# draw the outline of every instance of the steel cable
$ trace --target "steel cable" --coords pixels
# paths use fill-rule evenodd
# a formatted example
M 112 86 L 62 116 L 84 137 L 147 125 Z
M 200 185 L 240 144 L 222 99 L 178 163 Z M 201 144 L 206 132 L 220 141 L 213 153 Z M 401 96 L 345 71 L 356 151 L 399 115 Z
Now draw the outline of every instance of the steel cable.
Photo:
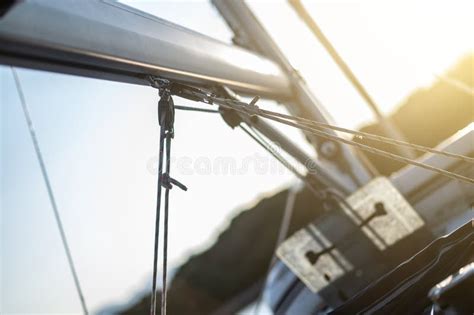
M 275 112 L 262 109 L 254 105 L 250 105 L 245 102 L 221 98 L 201 92 L 198 96 L 202 98 L 211 104 L 215 103 L 225 107 L 226 106 L 231 109 L 237 110 L 239 107 L 246 111 L 247 114 L 255 115 L 266 114 L 289 120 L 292 120 L 316 128 L 320 128 L 329 129 L 351 134 L 361 138 L 364 138 L 396 146 L 405 146 L 421 152 L 437 154 L 451 158 L 459 159 L 459 160 L 470 163 L 474 163 L 474 158 L 450 152 L 443 151 L 420 145 L 373 134 L 349 129 L 300 117 Z
M 407 158 L 376 148 L 337 136 L 312 128 L 303 125 L 303 126 L 297 124 L 271 115 L 261 114 L 259 116 L 273 120 L 299 129 L 304 130 L 324 138 L 338 142 L 340 142 L 354 146 L 371 153 L 389 158 L 400 162 L 409 164 L 423 168 L 437 173 L 448 177 L 453 179 L 462 181 L 467 183 L 474 184 L 474 179 L 451 172 L 445 170 L 440 168 L 434 167 L 430 165 Z
M 469 157 L 452 153 L 429 148 L 379 136 L 366 133 L 362 133 L 344 128 L 334 126 L 302 118 L 260 109 L 255 103 L 256 97 L 250 104 L 240 101 L 216 97 L 215 95 L 206 93 L 203 91 L 196 92 L 197 89 L 194 88 L 187 93 L 208 104 L 217 104 L 225 108 L 231 109 L 250 116 L 257 116 L 265 118 L 300 129 L 327 139 L 351 145 L 357 147 L 362 150 L 404 163 L 409 164 L 429 170 L 450 178 L 471 184 L 474 184 L 474 179 L 467 177 L 408 158 L 350 140 L 314 128 L 313 125 L 333 129 L 347 130 L 353 133 L 360 133 L 361 136 L 370 137 L 383 142 L 390 141 L 399 145 L 403 144 L 421 150 L 458 159 L 469 163 L 473 163 L 474 159 Z M 295 123 L 289 120 L 295 120 L 301 124 Z M 310 123 L 312 127 L 308 127 Z
M 307 177 L 302 174 L 290 163 L 279 153 L 273 149 L 269 143 L 259 135 L 259 133 L 255 131 L 251 126 L 251 128 L 254 133 L 253 135 L 248 129 L 241 125 L 241 129 L 246 133 L 284 166 L 289 170 L 306 185 L 309 190 L 318 198 L 324 198 L 323 194 L 317 190 L 312 184 Z
M 389 158 L 400 162 L 409 164 L 423 168 L 454 179 L 462 181 L 467 183 L 474 184 L 474 179 L 454 173 L 426 164 L 379 149 L 331 134 L 308 126 L 295 123 L 286 119 L 282 119 L 278 117 L 282 115 L 292 117 L 287 115 L 262 110 L 253 104 L 252 106 L 239 101 L 237 106 L 228 100 L 223 101 L 213 97 L 212 101 L 224 107 L 238 111 L 251 116 L 258 116 L 279 122 L 308 132 L 333 141 L 340 142 L 354 146 L 371 153 Z M 463 156 L 459 156 L 465 161 L 471 163 L 471 158 Z
M 314 121 L 300 117 L 296 117 L 264 110 L 262 112 L 267 114 L 272 115 L 286 119 L 294 120 L 298 122 L 304 123 L 305 125 L 312 126 L 318 128 L 330 129 L 339 131 L 355 135 L 355 136 L 393 145 L 404 146 L 409 147 L 415 150 L 427 153 L 431 153 L 441 155 L 452 158 L 458 159 L 462 161 L 470 163 L 474 163 L 474 158 L 469 157 L 450 152 L 442 151 L 431 148 L 425 146 L 414 144 L 399 140 L 364 132 L 349 129 L 332 125 Z
M 88 314 L 88 309 L 77 273 L 68 242 L 61 218 L 47 171 L 47 170 L 37 138 L 32 120 L 18 75 L 14 68 L 11 67 L 15 83 L 24 115 L 26 121 L 40 167 L 41 171 L 47 190 L 48 195 L 60 236 L 64 250 L 66 254 L 68 263 L 74 282 L 77 293 L 79 297 L 82 309 L 84 314 Z

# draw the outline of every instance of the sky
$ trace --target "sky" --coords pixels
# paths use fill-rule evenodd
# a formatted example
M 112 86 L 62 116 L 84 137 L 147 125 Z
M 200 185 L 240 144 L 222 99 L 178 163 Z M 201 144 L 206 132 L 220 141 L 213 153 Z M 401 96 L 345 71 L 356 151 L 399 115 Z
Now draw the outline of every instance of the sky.
M 86 298 L 91 309 L 97 311 L 110 304 L 125 302 L 149 285 L 152 266 L 158 136 L 156 116 L 157 91 L 147 87 L 20 69 L 19 75 L 30 110 Z M 472 1 L 306 1 L 308 8 L 328 37 L 385 112 L 390 112 L 417 87 L 426 85 L 463 55 L 473 50 L 472 33 Z M 0 66 L 1 137 L 1 289 L 0 311 L 4 314 L 54 313 L 59 314 L 80 313 L 81 309 L 73 285 L 37 161 L 24 119 L 10 69 Z M 228 128 L 217 115 L 177 112 L 173 149 L 172 175 L 190 188 L 186 193 L 174 188 L 171 193 L 170 236 L 170 262 L 175 268 L 190 255 L 207 248 L 239 210 L 295 182 L 291 174 L 284 170 L 242 132 Z M 340 126 L 353 128 L 371 120 L 372 115 L 363 102 L 284 1 L 253 1 L 251 6 Z M 228 43 L 233 35 L 211 5 L 205 1 L 130 1 L 130 5 Z M 223 174 L 214 166 L 222 160 L 233 162 L 238 168 L 231 174 Z M 297 131 L 285 128 L 285 132 L 307 151 L 312 152 Z M 274 110 L 283 110 L 271 102 L 262 102 L 260 106 Z M 257 161 L 266 161 L 267 171 L 255 168 Z M 187 101 L 176 99 L 175 104 L 195 105 Z

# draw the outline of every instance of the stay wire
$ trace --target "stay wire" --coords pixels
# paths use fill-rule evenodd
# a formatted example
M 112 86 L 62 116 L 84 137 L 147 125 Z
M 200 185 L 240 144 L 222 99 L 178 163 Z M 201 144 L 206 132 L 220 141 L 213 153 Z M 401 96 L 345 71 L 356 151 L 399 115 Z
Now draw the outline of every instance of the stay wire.
M 392 120 L 381 112 L 378 105 L 368 92 L 362 83 L 356 76 L 346 62 L 337 51 L 330 41 L 323 32 L 316 22 L 313 16 L 310 15 L 300 0 L 289 0 L 290 4 L 302 20 L 319 41 L 345 76 L 347 78 L 372 110 L 380 124 L 381 127 L 387 135 L 393 138 L 404 139 L 404 136 L 397 126 L 393 124 Z M 415 157 L 412 150 L 399 146 L 398 151 L 401 155 L 409 158 L 413 158 Z
M 327 139 L 351 145 L 359 148 L 365 151 L 391 159 L 423 168 L 456 180 L 462 181 L 470 184 L 474 184 L 474 179 L 457 174 L 407 158 L 382 150 L 350 140 L 313 128 L 280 118 L 273 115 L 266 114 L 256 106 L 252 106 L 252 108 L 247 104 L 243 106 L 239 104 L 238 106 L 230 105 L 228 101 L 217 104 L 251 116 L 258 116 L 272 120 L 300 129 Z
M 454 173 L 407 158 L 382 150 L 331 134 L 308 126 L 303 124 L 298 124 L 288 120 L 305 120 L 305 118 L 296 117 L 264 110 L 255 105 L 256 101 L 259 97 L 255 97 L 249 104 L 240 101 L 217 97 L 213 94 L 209 94 L 199 90 L 198 93 L 195 88 L 190 90 L 189 94 L 203 102 L 210 104 L 217 104 L 225 108 L 231 109 L 250 116 L 258 116 L 266 118 L 300 129 L 327 139 L 351 145 L 357 147 L 362 150 L 394 160 L 426 169 L 444 176 L 471 184 L 474 184 L 474 179 Z M 471 164 L 472 158 L 460 155 L 456 155 L 456 157 Z M 439 155 L 455 155 L 455 154 L 428 148 Z M 306 121 L 313 123 L 319 123 L 308 119 Z M 279 118 L 284 117 L 284 119 Z
M 462 161 L 470 163 L 474 163 L 474 158 L 449 152 L 443 151 L 438 150 L 424 146 L 410 143 L 403 141 L 390 138 L 369 133 L 358 131 L 353 130 L 324 123 L 311 120 L 300 117 L 283 114 L 262 109 L 258 109 L 261 113 L 299 122 L 311 127 L 329 129 L 335 130 L 346 133 L 352 134 L 359 137 L 365 138 L 384 143 L 401 146 L 406 146 L 419 151 L 427 153 L 431 153 L 435 154 L 442 155 L 452 158 L 458 159 Z
M 443 151 L 438 150 L 424 146 L 410 143 L 403 141 L 386 137 L 364 132 L 349 129 L 328 124 L 314 121 L 307 119 L 299 117 L 282 114 L 269 111 L 261 109 L 261 111 L 266 114 L 272 115 L 286 119 L 297 121 L 309 126 L 319 128 L 336 130 L 342 132 L 355 135 L 357 137 L 364 138 L 372 140 L 397 146 L 406 146 L 421 152 L 430 153 L 441 155 L 452 158 L 458 159 L 462 161 L 470 163 L 474 163 L 474 158 L 454 153 Z
M 55 219 L 60 235 L 63 247 L 66 254 L 68 263 L 74 282 L 77 293 L 79 297 L 82 309 L 84 314 L 88 315 L 88 310 L 87 306 L 73 259 L 61 218 L 47 171 L 47 169 L 42 154 L 31 117 L 23 91 L 19 77 L 14 67 L 11 67 L 15 83 L 24 115 L 29 131 L 40 167 L 41 171 L 47 190 L 48 195 Z
M 467 177 L 451 172 L 423 163 L 407 158 L 382 150 L 373 147 L 340 137 L 309 127 L 303 125 L 303 126 L 269 115 L 264 114 L 259 116 L 273 120 L 299 129 L 304 130 L 321 137 L 351 145 L 359 148 L 365 151 L 391 159 L 423 168 L 432 171 L 450 178 L 472 184 L 474 184 L 474 179 Z
M 309 181 L 306 176 L 302 175 L 295 167 L 280 154 L 272 148 L 270 144 L 257 132 L 250 126 L 253 133 L 243 125 L 240 125 L 240 128 L 246 133 L 263 148 L 269 153 L 284 166 L 289 170 L 306 185 L 309 190 L 318 198 L 324 198 L 323 194 L 316 190 L 313 186 Z
M 273 149 L 269 143 L 267 142 L 251 127 L 250 128 L 253 132 L 253 133 L 243 125 L 240 125 L 240 128 L 262 147 L 276 159 L 284 166 L 294 174 L 295 176 L 304 181 L 304 175 L 303 175 L 292 165 Z
M 474 158 L 458 154 L 445 151 L 441 151 L 436 149 L 391 138 L 354 130 L 312 120 L 296 116 L 289 115 L 266 110 L 253 105 L 250 105 L 244 102 L 217 97 L 213 95 L 209 95 L 204 92 L 202 92 L 196 95 L 206 101 L 204 102 L 210 104 L 215 103 L 228 108 L 236 110 L 239 108 L 243 109 L 247 114 L 253 115 L 266 114 L 289 120 L 292 120 L 312 127 L 319 128 L 329 129 L 351 134 L 360 137 L 397 146 L 405 146 L 421 152 L 437 154 L 470 163 L 474 163 Z

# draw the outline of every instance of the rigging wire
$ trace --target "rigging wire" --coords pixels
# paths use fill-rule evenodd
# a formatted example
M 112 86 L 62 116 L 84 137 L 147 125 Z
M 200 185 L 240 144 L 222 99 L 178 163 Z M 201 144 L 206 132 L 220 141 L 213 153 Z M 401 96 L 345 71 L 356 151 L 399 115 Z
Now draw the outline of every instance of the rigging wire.
M 394 160 L 426 169 L 444 176 L 474 185 L 474 179 L 467 177 L 408 158 L 403 157 L 392 153 L 350 140 L 313 128 L 301 123 L 295 123 L 288 120 L 305 120 L 313 124 L 317 124 L 318 122 L 301 118 L 278 113 L 261 109 L 256 105 L 254 101 L 248 104 L 240 101 L 218 97 L 213 94 L 209 94 L 196 88 L 188 87 L 189 89 L 184 92 L 180 91 L 181 95 L 187 93 L 187 97 L 192 97 L 192 99 L 209 104 L 217 104 L 225 108 L 231 109 L 250 116 L 259 116 L 285 124 L 308 132 L 330 140 L 347 144 L 357 147 L 362 150 Z M 469 157 L 448 152 L 436 150 L 430 148 L 426 148 L 438 154 L 450 157 L 455 157 L 468 163 L 472 163 L 473 159 Z M 406 145 L 412 145 L 407 142 Z M 284 119 L 279 118 L 284 117 Z
M 178 105 L 174 105 L 175 109 L 187 111 L 192 111 L 210 113 L 219 113 L 219 110 L 209 109 L 202 108 L 196 107 L 186 106 Z
M 242 102 L 239 102 L 238 106 L 230 105 L 228 100 L 222 101 L 217 98 L 213 98 L 212 101 L 220 105 L 240 112 L 252 116 L 258 116 L 272 120 L 300 129 L 327 139 L 351 145 L 359 148 L 365 151 L 391 159 L 423 168 L 437 173 L 444 176 L 471 184 L 474 184 L 474 179 L 450 172 L 440 168 L 434 167 L 430 165 L 407 158 L 379 149 L 347 139 L 313 128 L 307 126 L 303 124 L 299 124 L 277 117 L 279 115 L 284 115 L 279 113 L 269 112 L 273 115 L 266 114 L 260 110 L 256 105 L 250 106 L 245 103 L 242 107 Z M 470 158 L 464 156 L 460 156 L 467 162 Z
M 19 96 L 25 119 L 27 123 L 29 131 L 40 167 L 41 171 L 47 190 L 48 195 L 60 236 L 64 250 L 66 254 L 68 263 L 74 282 L 77 293 L 79 297 L 82 309 L 84 314 L 88 315 L 88 310 L 87 306 L 73 259 L 61 218 L 47 171 L 47 169 L 42 154 L 28 107 L 26 101 L 19 77 L 14 67 L 10 67 L 14 78 L 17 91 Z
M 277 151 L 272 148 L 270 144 L 263 139 L 251 126 L 251 130 L 255 133 L 252 134 L 252 132 L 244 126 L 240 124 L 240 128 L 246 133 L 255 141 L 261 146 L 276 159 L 284 166 L 289 170 L 298 178 L 304 181 L 304 175 L 300 173 L 297 169 L 281 156 Z
M 458 180 L 472 184 L 474 184 L 474 179 L 464 176 L 439 168 L 408 158 L 407 158 L 379 149 L 363 144 L 350 140 L 327 133 L 316 129 L 294 123 L 271 115 L 262 114 L 258 116 L 266 118 L 303 130 L 307 131 L 311 133 L 327 139 L 351 145 L 359 148 L 365 151 L 391 159 L 404 163 L 410 164 L 416 166 L 429 170 L 453 179 Z
M 420 145 L 414 144 L 399 140 L 364 132 L 349 129 L 325 123 L 315 121 L 297 116 L 293 116 L 257 108 L 256 111 L 269 115 L 271 115 L 289 120 L 292 120 L 312 127 L 319 128 L 336 130 L 342 132 L 352 134 L 360 138 L 364 138 L 388 144 L 402 146 L 406 146 L 421 152 L 430 153 L 441 155 L 452 158 L 458 159 L 462 161 L 470 163 L 474 163 L 474 158 L 454 153 L 439 150 Z M 249 106 L 244 103 L 246 105 L 240 105 L 243 107 Z
M 343 58 L 338 53 L 335 48 L 323 32 L 314 19 L 305 8 L 300 0 L 289 0 L 288 2 L 326 50 L 336 64 L 364 100 L 372 110 L 384 131 L 389 136 L 395 139 L 402 140 L 404 139 L 404 135 L 393 123 L 391 119 L 387 117 L 380 111 L 379 107 L 360 81 L 352 71 Z M 411 149 L 403 148 L 399 148 L 399 152 L 403 156 L 410 158 L 414 158 L 415 157 Z
M 363 139 L 364 138 L 380 142 L 397 146 L 406 146 L 421 152 L 430 153 L 441 155 L 452 158 L 458 159 L 462 161 L 470 163 L 474 163 L 474 158 L 458 154 L 445 151 L 442 151 L 424 146 L 390 138 L 369 133 L 349 129 L 328 124 L 314 121 L 307 119 L 299 117 L 282 114 L 269 111 L 261 109 L 261 111 L 266 114 L 272 115 L 286 119 L 293 120 L 304 124 L 310 126 L 317 128 L 337 130 L 342 132 L 352 134 L 359 138 Z
M 209 104 L 216 103 L 225 107 L 226 106 L 231 109 L 237 110 L 236 106 L 247 111 L 246 114 L 257 115 L 262 113 L 275 116 L 289 120 L 293 120 L 297 122 L 306 124 L 316 128 L 330 129 L 347 133 L 352 134 L 360 138 L 364 138 L 397 146 L 406 146 L 421 152 L 437 154 L 451 158 L 459 159 L 459 160 L 470 163 L 474 163 L 474 158 L 454 153 L 443 151 L 420 145 L 373 134 L 349 129 L 300 117 L 275 112 L 262 109 L 257 106 L 248 104 L 244 102 L 240 101 L 217 97 L 213 95 L 209 95 L 202 91 L 198 91 L 201 93 L 196 93 L 196 89 L 190 92 L 190 93 L 202 99 L 204 102 Z
M 250 127 L 254 133 L 253 133 L 244 126 L 240 124 L 240 128 L 269 153 L 296 176 L 296 177 L 300 179 L 317 198 L 324 198 L 323 194 L 314 188 L 312 184 L 307 177 L 301 174 L 296 168 L 279 153 L 275 150 L 272 147 L 258 132 L 256 132 L 254 128 Z

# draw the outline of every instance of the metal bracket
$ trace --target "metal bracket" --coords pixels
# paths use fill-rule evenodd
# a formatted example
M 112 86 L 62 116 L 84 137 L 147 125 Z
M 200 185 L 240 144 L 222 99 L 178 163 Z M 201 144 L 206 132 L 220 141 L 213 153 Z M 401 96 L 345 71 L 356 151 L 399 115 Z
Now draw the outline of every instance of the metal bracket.
M 277 256 L 315 293 L 343 275 L 347 272 L 353 269 L 353 267 L 340 252 L 314 225 L 311 225 L 298 231 L 281 245 L 277 250 Z
M 355 269 L 360 270 L 364 268 L 364 255 L 377 255 L 423 226 L 424 222 L 417 213 L 394 187 L 389 180 L 382 176 L 373 180 L 340 203 L 340 211 L 334 210 L 326 214 L 316 222 L 298 231 L 283 243 L 277 250 L 277 255 L 313 292 L 317 292 L 327 287 L 346 274 Z
M 156 88 L 159 90 L 167 86 L 169 86 L 170 82 L 168 79 L 165 79 L 158 76 L 149 75 L 148 77 L 147 75 L 147 79 L 152 87 Z
M 362 230 L 380 250 L 384 250 L 415 231 L 424 225 L 424 221 L 386 177 L 380 177 L 373 180 L 347 198 L 346 200 L 351 209 L 343 208 L 346 214 L 357 224 L 361 226 Z

